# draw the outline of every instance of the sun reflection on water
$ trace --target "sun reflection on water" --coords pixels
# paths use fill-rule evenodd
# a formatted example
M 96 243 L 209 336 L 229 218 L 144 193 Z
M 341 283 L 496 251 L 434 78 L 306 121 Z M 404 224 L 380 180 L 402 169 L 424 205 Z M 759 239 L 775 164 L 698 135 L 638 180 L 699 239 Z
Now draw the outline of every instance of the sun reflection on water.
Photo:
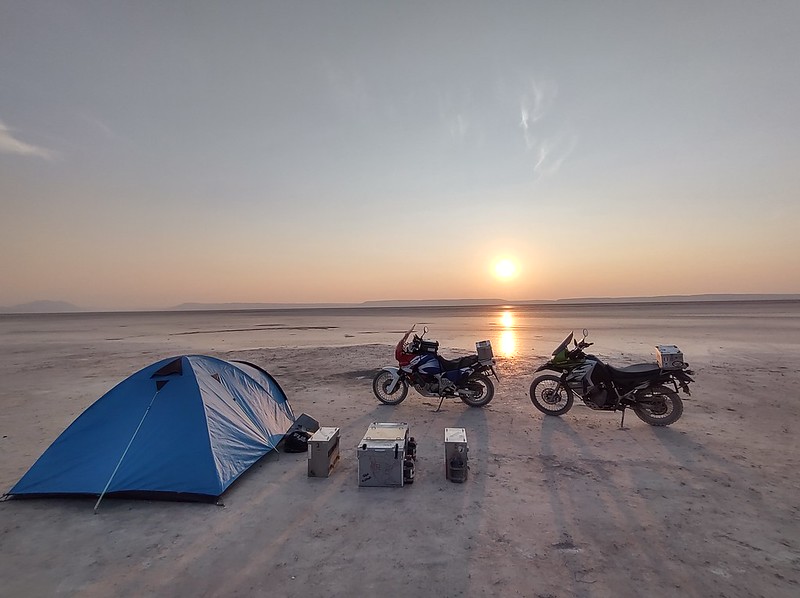
M 501 312 L 500 323 L 503 329 L 500 333 L 499 344 L 499 353 L 504 357 L 509 358 L 514 356 L 516 352 L 516 335 L 514 331 L 514 322 L 513 313 L 509 310 Z
M 501 332 L 500 341 L 500 352 L 502 356 L 508 358 L 514 356 L 516 349 L 516 339 L 513 331 L 509 330 L 505 330 Z

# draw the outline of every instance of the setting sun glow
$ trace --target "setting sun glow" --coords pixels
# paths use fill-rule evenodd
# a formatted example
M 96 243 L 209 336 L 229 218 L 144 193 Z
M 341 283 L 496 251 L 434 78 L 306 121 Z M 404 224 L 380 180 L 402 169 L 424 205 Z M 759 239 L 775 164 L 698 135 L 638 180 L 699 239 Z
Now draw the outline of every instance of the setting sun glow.
M 510 259 L 502 259 L 495 264 L 494 269 L 495 275 L 502 280 L 508 280 L 514 277 L 517 271 L 516 265 Z

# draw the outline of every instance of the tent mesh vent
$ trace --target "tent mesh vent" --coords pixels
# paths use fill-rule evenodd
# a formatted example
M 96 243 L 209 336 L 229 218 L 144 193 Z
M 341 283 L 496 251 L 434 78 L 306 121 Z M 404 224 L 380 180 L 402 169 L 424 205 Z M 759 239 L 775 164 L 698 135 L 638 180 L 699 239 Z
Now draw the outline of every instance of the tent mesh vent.
M 180 357 L 168 363 L 155 372 L 151 377 L 152 378 L 163 376 L 178 375 L 182 375 L 182 359 Z

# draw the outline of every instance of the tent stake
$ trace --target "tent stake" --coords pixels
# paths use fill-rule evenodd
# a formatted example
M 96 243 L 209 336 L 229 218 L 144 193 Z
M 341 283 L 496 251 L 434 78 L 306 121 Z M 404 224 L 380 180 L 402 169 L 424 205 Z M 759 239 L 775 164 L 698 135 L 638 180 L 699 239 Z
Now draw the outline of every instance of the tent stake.
M 156 397 L 160 391 L 160 387 L 153 396 L 136 429 L 108 481 L 99 497 L 97 502 L 94 507 L 94 514 L 96 514 L 100 503 L 111 483 L 127 453 L 142 425 L 146 417 L 149 412 Z

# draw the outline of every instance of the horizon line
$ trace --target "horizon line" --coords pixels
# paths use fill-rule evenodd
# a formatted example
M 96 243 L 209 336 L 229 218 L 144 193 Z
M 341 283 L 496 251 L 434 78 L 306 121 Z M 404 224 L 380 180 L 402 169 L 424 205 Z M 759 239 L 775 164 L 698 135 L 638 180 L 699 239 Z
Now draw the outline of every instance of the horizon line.
M 800 300 L 800 294 L 792 293 L 704 293 L 700 294 L 679 294 L 669 295 L 576 297 L 553 299 L 508 300 L 497 298 L 467 299 L 402 299 L 368 300 L 360 302 L 187 302 L 167 307 L 117 308 L 84 308 L 65 301 L 39 300 L 11 306 L 0 306 L 0 314 L 114 313 L 145 312 L 232 311 L 294 309 L 334 308 L 449 307 L 512 306 L 570 304 L 620 304 L 629 303 L 743 301 Z

